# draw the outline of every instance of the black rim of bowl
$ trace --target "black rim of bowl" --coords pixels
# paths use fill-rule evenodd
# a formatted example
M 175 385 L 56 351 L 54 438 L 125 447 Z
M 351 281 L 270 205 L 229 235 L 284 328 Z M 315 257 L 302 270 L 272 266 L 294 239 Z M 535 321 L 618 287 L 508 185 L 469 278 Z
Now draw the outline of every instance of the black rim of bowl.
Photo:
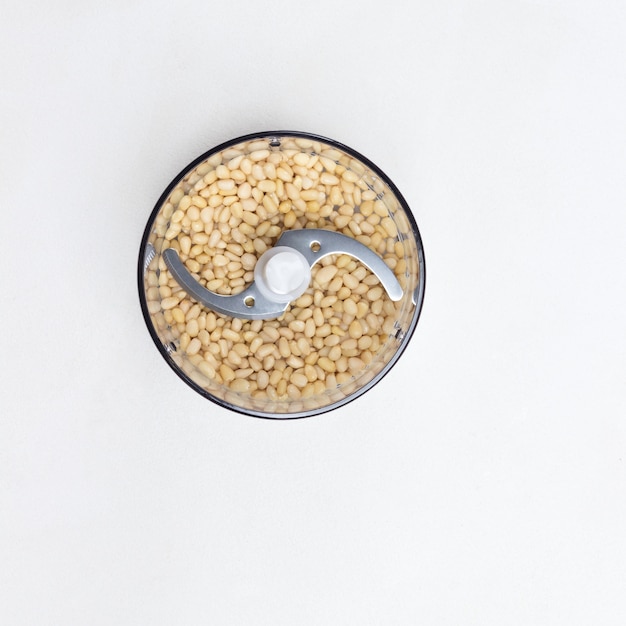
M 416 328 L 421 312 L 424 298 L 426 274 L 423 244 L 417 224 L 408 204 L 394 183 L 377 165 L 355 150 L 335 140 L 315 134 L 298 131 L 286 131 L 264 131 L 245 135 L 224 142 L 212 148 L 192 161 L 173 179 L 161 195 L 150 215 L 142 237 L 138 263 L 138 283 L 139 297 L 143 316 L 149 332 L 160 353 L 171 368 L 185 383 L 205 398 L 222 407 L 244 415 L 268 419 L 297 419 L 315 416 L 332 411 L 351 402 L 364 394 L 381 381 L 397 362 L 405 350 Z M 293 137 L 318 141 L 342 151 L 360 161 L 384 181 L 391 190 L 407 216 L 416 244 L 418 254 L 419 272 L 418 286 L 414 295 L 415 303 L 415 310 L 410 323 L 392 357 L 372 379 L 345 397 L 317 409 L 288 413 L 273 413 L 244 408 L 212 395 L 196 383 L 174 362 L 165 346 L 157 334 L 148 312 L 144 282 L 144 265 L 146 248 L 153 224 L 166 199 L 185 175 L 211 156 L 237 144 L 257 139 L 265 139 L 274 137 L 279 141 L 284 137 Z

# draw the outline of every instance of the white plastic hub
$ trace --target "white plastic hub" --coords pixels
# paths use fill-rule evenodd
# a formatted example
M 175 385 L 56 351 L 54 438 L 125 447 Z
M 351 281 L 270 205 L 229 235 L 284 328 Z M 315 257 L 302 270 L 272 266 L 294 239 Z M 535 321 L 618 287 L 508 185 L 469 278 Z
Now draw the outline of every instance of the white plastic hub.
M 254 272 L 255 283 L 260 292 L 267 298 L 278 303 L 287 303 L 300 297 L 308 287 L 311 279 L 311 273 L 309 264 L 303 254 L 293 248 L 285 246 L 277 246 L 265 252 L 257 262 Z

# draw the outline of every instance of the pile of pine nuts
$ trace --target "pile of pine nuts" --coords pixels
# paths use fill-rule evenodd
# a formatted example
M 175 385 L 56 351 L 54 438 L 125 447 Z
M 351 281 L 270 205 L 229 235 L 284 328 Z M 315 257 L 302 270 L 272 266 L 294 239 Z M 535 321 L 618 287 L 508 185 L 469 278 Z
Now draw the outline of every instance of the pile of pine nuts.
M 194 301 L 176 284 L 160 254 L 168 247 L 176 249 L 184 265 L 203 286 L 220 295 L 238 294 L 252 282 L 256 260 L 276 243 L 284 229 L 321 228 L 342 232 L 371 248 L 393 270 L 403 289 L 411 288 L 417 262 L 415 251 L 407 244 L 410 227 L 394 196 L 361 162 L 323 143 L 302 138 L 282 138 L 276 142 L 268 138 L 252 141 L 218 152 L 192 169 L 171 192 L 156 217 L 150 240 L 157 253 L 144 274 L 147 305 L 153 324 L 175 363 L 197 384 L 215 396 L 242 408 L 279 413 L 321 408 L 350 393 L 379 372 L 398 347 L 398 331 L 414 310 L 410 297 L 394 304 L 371 272 L 356 259 L 346 255 L 328 256 L 313 266 L 311 285 L 280 318 L 272 320 L 245 320 L 217 314 Z

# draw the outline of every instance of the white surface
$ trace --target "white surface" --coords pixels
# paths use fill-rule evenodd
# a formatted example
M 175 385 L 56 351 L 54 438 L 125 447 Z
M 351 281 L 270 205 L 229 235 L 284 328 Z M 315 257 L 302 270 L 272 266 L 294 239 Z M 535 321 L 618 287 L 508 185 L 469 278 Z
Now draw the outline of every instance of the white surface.
M 626 252 L 626 12 L 622 1 L 274 2 L 4 1 L 0 26 L 2 257 L 2 354 L 0 442 L 0 621 L 4 624 L 416 625 L 626 624 Z M 350 406 L 314 419 L 282 422 L 253 419 L 219 409 L 186 387 L 163 362 L 147 333 L 138 303 L 135 274 L 139 240 L 152 207 L 167 183 L 192 159 L 219 142 L 257 129 L 303 129 L 338 139 L 368 156 L 392 177 L 413 208 L 425 242 L 428 279 L 422 320 L 404 358 L 380 385 Z

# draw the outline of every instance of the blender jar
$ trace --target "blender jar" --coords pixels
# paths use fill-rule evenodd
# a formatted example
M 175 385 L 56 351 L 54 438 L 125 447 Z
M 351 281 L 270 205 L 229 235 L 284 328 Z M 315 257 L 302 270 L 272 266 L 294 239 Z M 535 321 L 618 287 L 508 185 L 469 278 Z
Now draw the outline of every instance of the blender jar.
M 319 136 L 294 131 L 272 131 L 240 137 L 211 149 L 187 166 L 167 187 L 150 216 L 141 243 L 138 278 L 141 307 L 150 333 L 163 358 L 185 382 L 203 396 L 227 408 L 257 417 L 288 418 L 312 416 L 341 406 L 371 389 L 396 363 L 414 332 L 423 302 L 425 278 L 424 253 L 418 228 L 407 204 L 391 180 L 373 163 L 347 146 Z

